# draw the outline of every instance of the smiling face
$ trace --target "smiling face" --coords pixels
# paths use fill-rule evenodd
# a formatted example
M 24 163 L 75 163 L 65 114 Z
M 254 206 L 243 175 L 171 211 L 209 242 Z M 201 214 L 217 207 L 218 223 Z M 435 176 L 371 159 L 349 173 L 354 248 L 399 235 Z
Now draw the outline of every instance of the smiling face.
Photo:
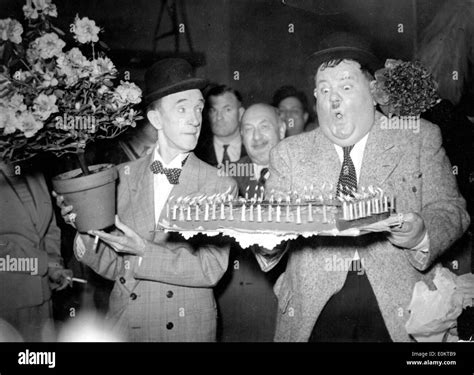
M 240 119 L 244 110 L 239 101 L 233 93 L 229 92 L 226 92 L 221 95 L 209 97 L 209 118 L 213 135 L 220 137 L 228 137 L 238 133 Z
M 314 93 L 317 100 L 316 106 L 319 123 L 324 134 L 334 143 L 342 147 L 353 145 L 365 136 L 370 130 L 373 125 L 375 116 L 375 104 L 371 96 L 370 83 L 367 77 L 363 73 L 358 62 L 348 60 L 344 60 L 336 66 L 318 70 L 315 80 L 316 87 Z
M 276 108 L 265 104 L 255 104 L 248 108 L 243 115 L 241 128 L 242 140 L 246 150 L 253 163 L 260 165 L 269 165 L 269 160 L 270 150 L 281 140 L 285 137 L 285 122 L 280 119 Z
M 159 103 L 154 110 L 148 111 L 147 115 L 150 122 L 158 131 L 158 140 L 161 154 L 174 155 L 191 151 L 195 148 L 200 133 L 202 120 L 202 112 L 204 105 L 204 100 L 200 90 L 193 89 L 168 95 L 160 99 Z

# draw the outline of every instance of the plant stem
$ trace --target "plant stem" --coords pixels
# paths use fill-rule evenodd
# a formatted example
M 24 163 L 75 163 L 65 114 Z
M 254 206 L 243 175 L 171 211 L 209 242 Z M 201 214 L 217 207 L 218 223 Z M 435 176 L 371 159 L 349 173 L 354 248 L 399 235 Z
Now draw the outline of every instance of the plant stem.
M 85 159 L 85 155 L 84 150 L 79 150 L 81 151 L 78 151 L 76 155 L 77 155 L 80 165 L 82 171 L 84 176 L 89 175 L 90 175 L 90 171 L 89 170 Z

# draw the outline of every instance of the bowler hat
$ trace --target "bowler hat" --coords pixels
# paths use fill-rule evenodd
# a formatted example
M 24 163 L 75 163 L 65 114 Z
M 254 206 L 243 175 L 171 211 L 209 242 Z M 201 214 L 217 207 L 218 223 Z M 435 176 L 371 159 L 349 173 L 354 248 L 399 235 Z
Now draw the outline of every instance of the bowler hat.
M 372 73 L 381 67 L 379 60 L 372 51 L 370 44 L 368 41 L 357 35 L 344 32 L 337 32 L 330 35 L 320 41 L 317 51 L 308 57 L 306 67 L 308 73 L 314 76 L 321 64 L 330 60 L 343 59 L 350 59 L 358 62 Z
M 201 78 L 197 78 L 194 74 L 192 66 L 185 60 L 180 58 L 168 58 L 157 61 L 145 72 L 145 94 L 144 98 L 146 105 L 154 101 L 168 95 L 179 92 L 194 89 L 203 89 L 207 84 L 207 80 Z

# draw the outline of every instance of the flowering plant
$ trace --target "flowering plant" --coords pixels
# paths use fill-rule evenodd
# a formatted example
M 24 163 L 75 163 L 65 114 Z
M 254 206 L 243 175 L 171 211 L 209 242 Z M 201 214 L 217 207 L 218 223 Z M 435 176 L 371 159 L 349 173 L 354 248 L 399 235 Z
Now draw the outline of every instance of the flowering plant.
M 83 171 L 83 155 L 86 144 L 97 139 L 112 138 L 134 126 L 140 115 L 133 107 L 141 101 L 141 89 L 133 83 L 126 81 L 115 82 L 118 72 L 112 61 L 102 52 L 96 50 L 96 46 L 107 47 L 99 39 L 100 28 L 91 19 L 76 17 L 70 28 L 69 42 L 78 44 L 65 51 L 67 34 L 53 25 L 53 19 L 58 16 L 56 6 L 49 0 L 28 0 L 23 9 L 26 21 L 25 29 L 17 20 L 9 18 L 0 20 L 0 159 L 11 162 L 29 158 L 39 153 L 49 151 L 59 156 L 68 153 L 78 153 Z
M 440 99 L 437 93 L 437 84 L 433 77 L 423 65 L 419 62 L 404 62 L 400 60 L 387 59 L 384 68 L 380 69 L 375 72 L 375 84 L 374 97 L 377 103 L 380 104 L 386 114 L 392 114 L 398 116 L 417 116 L 424 112 L 438 103 Z

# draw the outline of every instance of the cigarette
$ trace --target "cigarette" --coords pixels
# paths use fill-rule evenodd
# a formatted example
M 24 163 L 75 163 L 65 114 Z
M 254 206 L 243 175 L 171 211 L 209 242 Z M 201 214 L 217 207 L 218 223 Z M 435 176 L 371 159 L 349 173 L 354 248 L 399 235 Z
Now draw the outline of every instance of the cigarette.
M 71 277 L 67 277 L 67 279 L 73 281 L 85 284 L 87 283 L 87 280 L 86 280 L 79 278 L 72 277 L 71 279 Z
M 95 238 L 93 245 L 93 247 L 92 251 L 96 251 L 99 240 L 99 236 L 96 235 Z

